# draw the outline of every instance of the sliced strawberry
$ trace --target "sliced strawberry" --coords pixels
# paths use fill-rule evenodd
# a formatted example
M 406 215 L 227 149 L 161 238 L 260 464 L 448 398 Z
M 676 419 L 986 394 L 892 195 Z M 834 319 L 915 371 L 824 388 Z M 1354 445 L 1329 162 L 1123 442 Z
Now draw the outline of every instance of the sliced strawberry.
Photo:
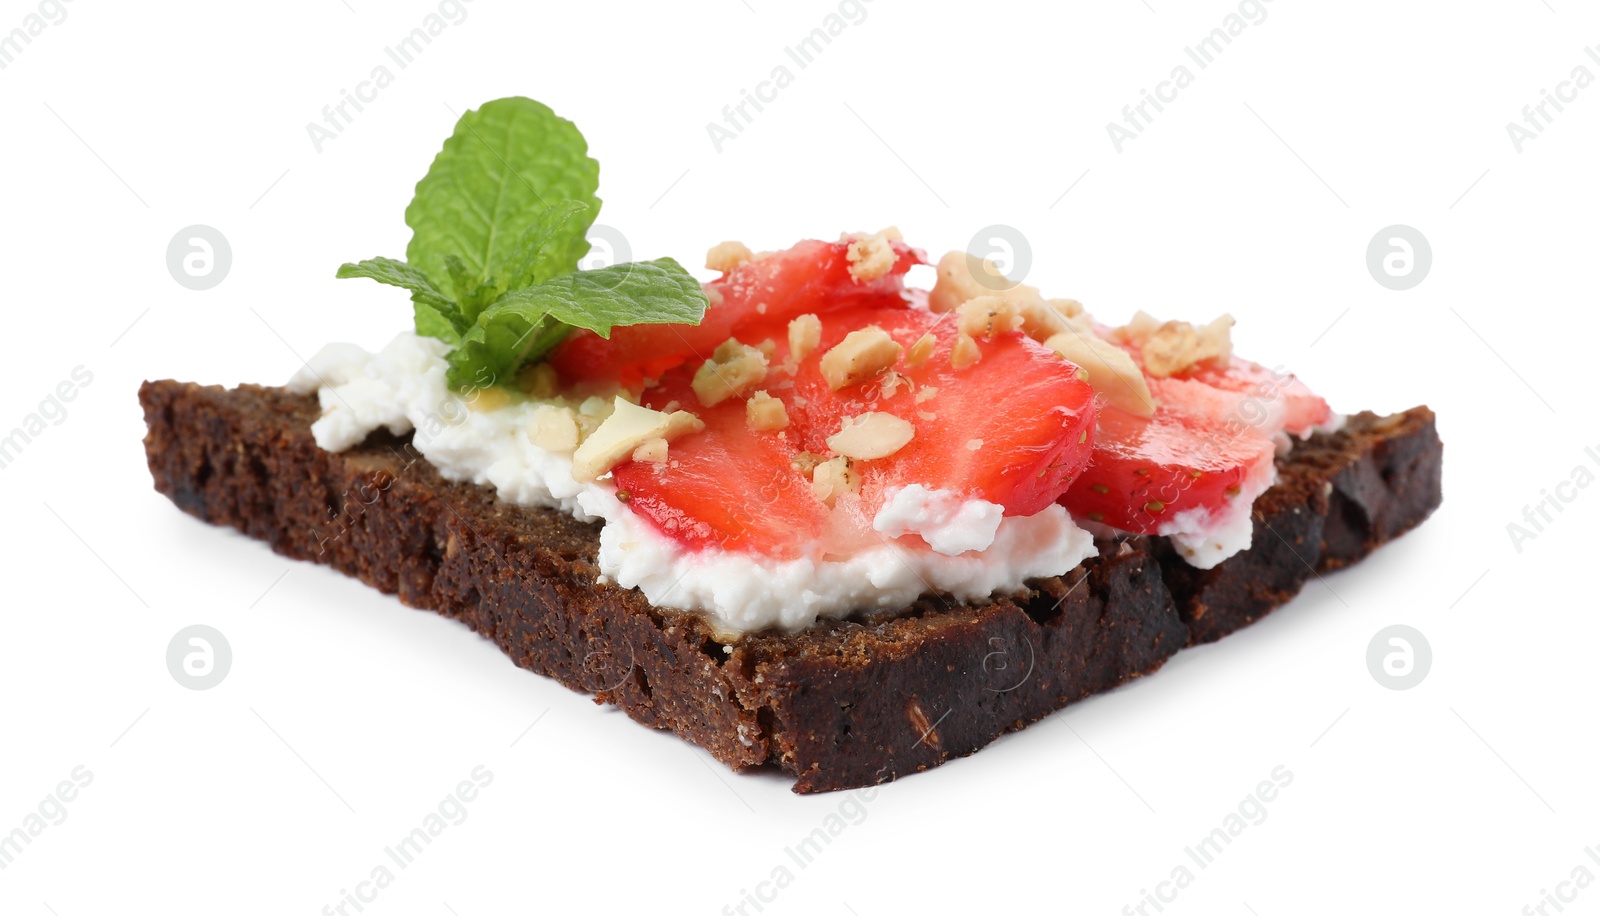
M 827 552 L 845 553 L 855 544 L 876 542 L 870 522 L 890 488 L 915 484 L 998 503 L 1011 515 L 1030 515 L 1052 504 L 1086 463 L 1091 450 L 1095 411 L 1092 388 L 1078 378 L 1076 367 L 1017 331 L 978 342 L 981 360 L 964 370 L 953 369 L 949 358 L 958 333 L 952 316 L 938 316 L 919 308 L 881 306 L 831 310 L 824 315 L 821 345 L 788 373 L 787 322 L 750 322 L 739 335 L 747 342 L 773 341 L 772 368 L 762 389 L 784 402 L 790 425 L 781 433 L 748 431 L 743 398 L 735 398 L 709 409 L 701 407 L 687 384 L 697 366 L 682 366 L 645 393 L 645 403 L 660 410 L 675 400 L 707 421 L 707 431 L 674 441 L 666 465 L 629 462 L 614 469 L 618 487 L 629 492 L 630 504 L 664 531 L 689 545 L 735 547 L 775 556 L 792 556 L 818 543 Z M 802 452 L 831 458 L 827 441 L 846 420 L 868 412 L 890 413 L 912 424 L 916 432 L 909 444 L 885 458 L 854 462 L 861 479 L 859 498 L 841 499 L 831 511 L 813 496 L 808 476 L 795 469 L 790 459 Z M 819 358 L 851 331 L 876 325 L 908 350 L 926 333 L 935 339 L 931 356 L 915 367 L 903 357 L 889 376 L 834 391 L 822 375 Z
M 677 371 L 664 378 L 660 386 L 646 391 L 645 405 L 661 409 L 679 404 L 697 413 L 707 426 L 703 432 L 686 435 L 671 443 L 667 463 L 628 461 L 614 468 L 614 481 L 631 508 L 669 536 L 693 548 L 713 547 L 778 556 L 792 555 L 783 547 L 818 540 L 828 520 L 828 509 L 812 495 L 810 479 L 790 462 L 798 450 L 773 434 L 756 435 L 747 429 L 745 401 L 736 397 L 710 408 L 700 405 L 688 383 L 693 373 Z
M 1200 532 L 1224 520 L 1234 518 L 1274 481 L 1275 436 L 1286 429 L 1299 435 L 1333 416 L 1328 404 L 1295 378 L 1235 357 L 1227 367 L 1201 366 L 1174 378 L 1146 378 L 1159 405 L 1153 417 L 1141 418 L 1113 409 L 1102 410 L 1096 447 L 1090 466 L 1061 501 L 1075 516 L 1136 533 Z
M 1221 390 L 1246 395 L 1238 407 L 1238 413 L 1247 423 L 1270 430 L 1276 426 L 1303 437 L 1313 428 L 1327 423 L 1334 416 L 1330 406 L 1293 375 L 1234 356 L 1227 368 L 1202 367 L 1183 376 Z
M 885 275 L 863 283 L 850 274 L 849 243 L 805 240 L 785 251 L 767 254 L 746 262 L 705 287 L 712 303 L 700 325 L 635 325 L 615 328 L 608 340 L 588 331 L 575 331 L 548 359 L 564 379 L 574 381 L 620 381 L 631 386 L 641 378 L 654 377 L 697 356 L 703 358 L 748 322 L 775 319 L 786 321 L 798 315 L 848 308 L 868 302 L 896 301 L 902 297 L 904 275 L 912 266 L 926 262 L 922 252 L 898 242 L 891 243 L 898 257 Z
M 1206 419 L 1163 402 L 1151 418 L 1141 418 L 1110 407 L 1101 410 L 1095 448 L 1090 463 L 1061 500 L 1074 517 L 1104 524 L 1124 531 L 1154 534 L 1181 514 L 1203 509 L 1206 518 L 1192 518 L 1198 528 L 1208 519 L 1226 516 L 1235 500 L 1252 500 L 1270 480 L 1275 449 L 1271 437 L 1246 424 L 1228 434 Z

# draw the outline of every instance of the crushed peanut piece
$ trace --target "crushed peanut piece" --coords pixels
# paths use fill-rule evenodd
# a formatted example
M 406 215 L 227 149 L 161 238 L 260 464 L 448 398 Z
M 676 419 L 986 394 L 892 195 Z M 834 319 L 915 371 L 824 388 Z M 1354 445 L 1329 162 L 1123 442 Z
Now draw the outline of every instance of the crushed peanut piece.
M 747 427 L 753 431 L 772 431 L 785 429 L 789 422 L 784 402 L 771 396 L 765 390 L 758 390 L 746 403 Z
M 527 432 L 529 440 L 538 447 L 555 452 L 567 452 L 576 448 L 579 443 L 579 431 L 577 415 L 571 408 L 557 405 L 543 404 L 535 407 L 532 422 Z
M 1016 303 L 995 295 L 983 295 L 969 300 L 958 307 L 959 325 L 962 332 L 974 338 L 992 338 L 997 334 L 1019 329 L 1022 325 L 1022 316 Z
M 867 412 L 855 417 L 848 417 L 843 420 L 840 431 L 827 438 L 827 446 L 837 453 L 851 459 L 868 460 L 883 458 L 900 450 L 914 438 L 915 429 L 911 423 L 893 414 L 881 412 Z
M 907 366 L 912 368 L 922 365 L 932 354 L 935 347 L 936 339 L 932 333 L 925 333 L 912 344 L 907 353 L 906 358 Z
M 1140 322 L 1141 338 L 1129 338 L 1139 345 L 1145 369 L 1152 376 L 1162 378 L 1177 374 L 1201 363 L 1225 364 L 1231 356 L 1232 350 L 1230 330 L 1235 321 L 1230 315 L 1224 315 L 1210 323 L 1198 328 L 1188 322 L 1168 321 L 1146 331 L 1149 322 Z
M 696 371 L 691 386 L 704 406 L 711 407 L 731 397 L 744 395 L 765 379 L 767 372 L 767 358 L 759 349 L 742 344 L 736 338 L 730 338 L 714 350 L 713 356 Z
M 655 463 L 664 463 L 668 457 L 668 440 L 659 437 L 646 440 L 632 452 L 632 460 L 637 461 Z
M 896 395 L 903 384 L 913 384 L 892 369 L 884 374 L 880 387 L 882 399 L 890 399 Z
M 834 506 L 840 496 L 858 491 L 860 486 L 860 475 L 852 469 L 848 457 L 837 457 L 817 464 L 812 469 L 812 490 L 817 499 L 830 507 Z
M 515 378 L 518 389 L 531 397 L 544 399 L 554 397 L 559 387 L 559 377 L 554 367 L 545 361 L 523 365 L 517 370 Z
M 674 410 L 668 413 L 668 425 L 663 437 L 672 440 L 686 434 L 702 432 L 705 428 L 705 423 L 697 416 L 691 412 L 680 410 Z
M 889 370 L 898 360 L 904 349 L 885 331 L 874 324 L 851 332 L 821 358 L 822 374 L 832 390 L 837 390 L 869 380 Z
M 974 438 L 967 441 L 966 446 L 967 450 L 975 451 L 980 450 L 984 444 L 984 440 L 980 438 Z
M 846 236 L 843 240 L 850 241 L 846 254 L 851 276 L 858 282 L 869 282 L 887 275 L 898 259 L 890 240 L 899 240 L 899 230 L 890 228 L 871 235 Z
M 1068 298 L 1053 298 L 1047 300 L 1047 304 L 1068 319 L 1077 318 L 1086 314 L 1085 309 L 1080 301 Z
M 797 364 L 811 354 L 819 345 L 822 331 L 820 319 L 814 314 L 803 314 L 792 320 L 788 326 L 789 360 L 791 364 Z
M 754 257 L 750 249 L 740 241 L 724 241 L 708 250 L 705 265 L 707 269 L 728 273 Z
M 958 371 L 971 367 L 981 360 L 982 354 L 975 341 L 969 334 L 962 333 L 958 337 L 951 354 L 951 366 Z
M 475 389 L 468 397 L 468 405 L 473 411 L 484 412 L 495 410 L 505 406 L 510 402 L 509 393 L 502 388 L 496 387 Z
M 1144 375 L 1125 350 L 1099 337 L 1091 331 L 1074 330 L 1052 335 L 1045 344 L 1088 374 L 1087 381 L 1108 404 L 1136 416 L 1149 417 L 1154 413 L 1155 404 Z
M 664 439 L 671 422 L 668 414 L 632 404 L 619 396 L 614 400 L 612 412 L 583 442 L 573 454 L 573 477 L 580 482 L 595 482 L 642 445 L 653 439 Z
M 1051 335 L 1067 329 L 1072 320 L 1083 317 L 1081 307 L 1071 300 L 1045 300 L 1035 287 L 1013 282 L 1006 278 L 992 262 L 960 251 L 945 254 L 938 264 L 936 285 L 929 295 L 930 310 L 941 313 L 957 310 L 974 299 L 996 297 L 1010 304 L 1015 315 L 1021 318 L 1016 326 L 1034 339 L 1042 341 Z M 999 331 L 992 331 L 979 336 L 988 336 Z M 1076 312 L 1069 311 L 1072 305 L 1078 307 Z M 1068 307 L 1057 303 L 1072 303 Z
M 816 454 L 808 451 L 803 451 L 795 454 L 791 459 L 791 465 L 802 473 L 808 475 L 812 474 L 813 470 L 826 459 Z
M 917 391 L 915 398 L 916 403 L 921 404 L 937 396 L 939 389 L 934 386 L 924 386 Z

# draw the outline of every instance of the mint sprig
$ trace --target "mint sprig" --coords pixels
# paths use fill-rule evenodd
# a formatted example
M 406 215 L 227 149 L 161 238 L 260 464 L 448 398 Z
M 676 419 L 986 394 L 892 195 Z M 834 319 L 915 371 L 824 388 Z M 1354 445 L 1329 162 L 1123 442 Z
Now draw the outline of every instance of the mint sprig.
M 586 234 L 601 204 L 597 196 L 598 164 L 587 156 L 587 144 L 575 126 L 533 99 L 509 98 L 491 102 L 463 116 L 417 188 L 405 218 L 413 233 L 405 261 L 379 257 L 340 266 L 338 278 L 365 277 L 410 291 L 417 333 L 450 342 L 448 380 L 461 389 L 508 383 L 521 365 L 540 359 L 574 328 L 587 328 L 607 338 L 615 326 L 655 323 L 699 323 L 708 302 L 697 281 L 670 257 L 577 272 L 578 263 L 590 248 Z

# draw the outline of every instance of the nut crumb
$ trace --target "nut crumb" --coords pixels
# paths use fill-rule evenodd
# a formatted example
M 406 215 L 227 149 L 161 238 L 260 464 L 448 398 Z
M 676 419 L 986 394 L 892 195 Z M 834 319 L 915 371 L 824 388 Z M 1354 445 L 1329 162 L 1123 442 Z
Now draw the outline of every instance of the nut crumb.
M 917 392 L 915 396 L 915 402 L 921 404 L 926 402 L 937 396 L 939 389 L 934 386 L 923 386 Z
M 746 403 L 747 426 L 752 432 L 784 430 L 789 423 L 784 402 L 771 396 L 765 390 L 758 390 Z
M 844 238 L 850 243 L 846 253 L 850 274 L 859 284 L 879 279 L 889 273 L 898 259 L 890 240 L 899 240 L 899 231 L 892 227 L 874 234 L 849 236 Z
M 958 371 L 966 369 L 979 362 L 983 356 L 975 341 L 971 336 L 965 333 L 961 333 L 952 349 L 951 358 L 951 366 Z
M 570 407 L 546 404 L 534 407 L 532 422 L 527 432 L 530 442 L 543 449 L 554 452 L 570 452 L 579 445 L 579 431 L 577 415 Z
M 728 273 L 754 257 L 750 249 L 740 241 L 724 241 L 708 250 L 705 265 L 707 269 Z
M 468 397 L 468 404 L 471 409 L 477 412 L 485 412 L 495 410 L 508 405 L 511 398 L 505 389 L 497 387 L 478 388 Z
M 845 457 L 860 460 L 870 460 L 886 457 L 900 450 L 914 438 L 915 429 L 911 423 L 893 414 L 881 412 L 867 412 L 855 417 L 848 417 L 843 420 L 840 430 L 825 440 L 830 449 Z
M 517 370 L 515 378 L 517 386 L 523 393 L 531 397 L 543 399 L 554 397 L 559 387 L 559 377 L 554 367 L 544 361 L 523 365 Z
M 910 346 L 906 356 L 907 367 L 916 367 L 924 364 L 934 351 L 936 340 L 932 333 L 925 333 Z
M 663 436 L 646 440 L 632 452 L 632 460 L 653 463 L 664 463 L 668 457 L 668 442 Z
M 729 338 L 714 351 L 712 358 L 703 363 L 694 375 L 691 386 L 704 406 L 711 407 L 731 397 L 744 395 L 765 379 L 767 372 L 767 358 L 759 349 L 742 344 L 736 338 Z
M 844 494 L 858 492 L 860 485 L 860 476 L 851 467 L 849 459 L 845 457 L 837 457 L 817 464 L 812 471 L 812 487 L 814 495 L 822 502 L 830 507 L 834 506 L 838 498 Z
M 888 370 L 896 363 L 904 350 L 882 327 L 872 325 L 851 332 L 838 344 L 827 351 L 821 359 L 822 374 L 831 389 L 836 391 L 874 378 Z
M 984 444 L 984 440 L 980 438 L 974 438 L 966 441 L 966 448 L 971 451 L 976 451 L 981 450 Z
M 789 363 L 796 366 L 814 351 L 820 343 L 822 329 L 820 320 L 816 314 L 803 314 L 792 320 L 788 325 Z
M 1137 416 L 1148 417 L 1154 413 L 1155 402 L 1143 373 L 1130 355 L 1120 347 L 1101 338 L 1092 331 L 1074 329 L 1053 335 L 1045 342 L 1048 347 L 1079 367 L 1081 374 L 1087 372 L 1087 381 L 1109 405 Z

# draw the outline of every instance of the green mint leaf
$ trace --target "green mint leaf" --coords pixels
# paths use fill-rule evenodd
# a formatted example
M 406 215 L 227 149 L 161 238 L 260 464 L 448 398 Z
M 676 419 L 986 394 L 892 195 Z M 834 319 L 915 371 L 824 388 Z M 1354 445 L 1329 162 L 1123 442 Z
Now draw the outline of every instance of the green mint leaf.
M 463 335 L 460 346 L 450 354 L 449 382 L 456 387 L 484 387 L 510 380 L 521 365 L 538 359 L 560 342 L 573 327 L 584 327 L 608 338 L 614 326 L 665 323 L 699 324 L 708 301 L 699 283 L 673 259 L 664 258 L 653 261 L 635 262 L 555 277 L 535 286 L 509 292 L 481 312 L 475 325 Z
M 447 382 L 459 389 L 485 388 L 497 384 L 510 382 L 521 365 L 539 358 L 559 343 L 571 331 L 570 327 L 539 313 L 536 308 L 510 303 L 498 303 L 480 317 L 480 322 L 463 335 L 461 342 L 448 356 Z
M 526 304 L 568 325 L 589 329 L 603 337 L 609 337 L 612 327 L 623 325 L 674 323 L 695 325 L 699 323 L 709 302 L 699 282 L 672 258 L 663 258 L 652 261 L 631 262 L 557 277 L 533 287 L 508 293 L 483 316 L 487 317 L 504 303 Z
M 414 320 L 417 333 L 422 336 L 434 337 L 452 345 L 458 345 L 462 334 L 451 320 L 434 308 L 414 300 Z
M 437 281 L 449 274 L 444 259 L 454 254 L 473 275 L 490 284 L 509 276 L 524 250 L 519 244 L 544 209 L 565 200 L 586 205 L 591 216 L 599 211 L 597 163 L 587 155 L 587 143 L 574 125 L 532 99 L 516 97 L 493 101 L 463 115 L 418 187 L 405 217 L 414 234 L 407 248 L 407 260 Z M 559 230 L 568 253 L 577 249 L 588 223 L 568 219 Z
M 579 262 L 590 248 L 586 233 L 594 218 L 596 210 L 579 201 L 564 200 L 552 204 L 541 211 L 524 233 L 519 245 L 519 255 L 512 263 L 505 285 L 508 290 L 522 289 L 576 270 Z
M 435 286 L 428 276 L 405 262 L 385 257 L 378 257 L 355 263 L 344 263 L 337 271 L 336 278 L 368 278 L 387 285 L 403 288 L 412 292 L 414 301 L 447 316 L 457 312 L 455 303 Z
M 498 297 L 501 291 L 491 282 L 485 281 L 470 271 L 457 255 L 449 255 L 444 258 L 445 267 L 450 279 L 459 311 L 469 324 L 474 321 L 484 308 Z

